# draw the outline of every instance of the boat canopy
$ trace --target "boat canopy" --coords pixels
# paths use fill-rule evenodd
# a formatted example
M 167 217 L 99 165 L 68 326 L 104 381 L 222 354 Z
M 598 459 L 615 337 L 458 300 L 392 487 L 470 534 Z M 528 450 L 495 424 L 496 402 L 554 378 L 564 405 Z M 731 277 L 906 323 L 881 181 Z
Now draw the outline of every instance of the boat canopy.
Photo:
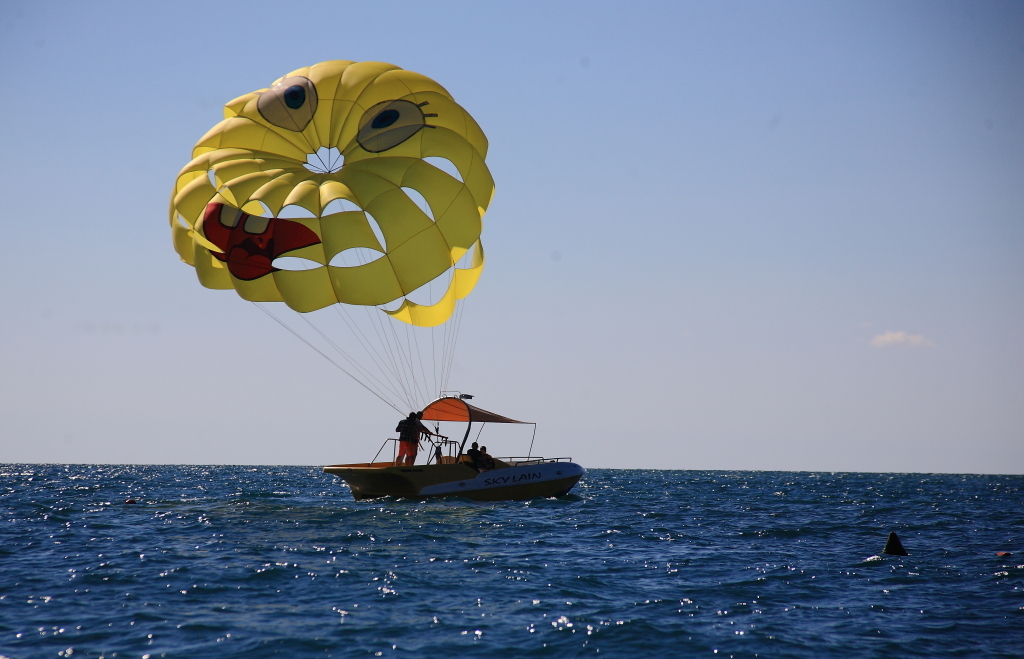
M 456 397 L 443 397 L 432 402 L 424 408 L 422 420 L 427 421 L 487 422 L 496 423 L 531 423 L 519 421 L 475 407 Z

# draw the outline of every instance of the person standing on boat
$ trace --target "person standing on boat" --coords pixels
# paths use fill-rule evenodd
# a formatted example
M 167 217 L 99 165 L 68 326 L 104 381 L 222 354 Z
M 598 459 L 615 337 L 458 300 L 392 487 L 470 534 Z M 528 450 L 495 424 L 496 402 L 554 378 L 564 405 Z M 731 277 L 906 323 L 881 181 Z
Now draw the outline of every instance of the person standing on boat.
M 411 412 L 407 418 L 400 421 L 396 429 L 399 434 L 399 451 L 395 466 L 410 466 L 414 464 L 422 435 L 434 435 L 431 431 L 421 423 L 420 419 L 422 412 Z
M 420 435 L 419 439 L 422 440 L 427 439 L 428 435 L 429 436 L 441 437 L 434 432 L 430 431 L 428 427 L 422 424 L 421 420 L 424 412 L 420 411 L 416 413 L 416 418 Z

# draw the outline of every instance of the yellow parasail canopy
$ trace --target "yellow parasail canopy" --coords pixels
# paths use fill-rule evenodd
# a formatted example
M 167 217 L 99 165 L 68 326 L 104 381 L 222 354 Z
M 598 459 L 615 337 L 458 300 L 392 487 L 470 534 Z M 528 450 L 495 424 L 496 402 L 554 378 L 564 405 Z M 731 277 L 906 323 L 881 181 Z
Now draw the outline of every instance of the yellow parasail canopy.
M 169 211 L 174 247 L 183 261 L 193 266 L 203 287 L 234 290 L 244 299 L 256 302 L 282 301 L 298 312 L 309 312 L 337 303 L 375 306 L 403 300 L 389 315 L 412 325 L 431 327 L 446 322 L 458 301 L 471 293 L 483 268 L 482 220 L 495 188 L 484 161 L 488 142 L 478 125 L 441 85 L 428 78 L 387 63 L 337 60 L 299 69 L 275 81 L 271 86 L 242 96 L 224 105 L 225 118 L 200 139 L 176 180 Z M 447 291 L 434 305 L 415 304 L 404 296 L 450 272 Z M 281 256 L 305 258 L 312 267 L 306 270 L 283 270 L 273 264 Z M 330 265 L 347 262 L 345 254 L 359 255 L 359 265 Z M 469 268 L 455 266 L 472 249 Z M 422 195 L 427 207 L 419 206 L 410 191 Z

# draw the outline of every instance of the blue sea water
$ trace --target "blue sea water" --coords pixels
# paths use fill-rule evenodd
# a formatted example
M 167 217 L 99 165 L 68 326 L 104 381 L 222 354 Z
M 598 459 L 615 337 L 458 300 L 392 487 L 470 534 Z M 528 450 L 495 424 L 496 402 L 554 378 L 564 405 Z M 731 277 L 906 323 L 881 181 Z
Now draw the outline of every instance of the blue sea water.
M 13 659 L 43 657 L 469 657 L 1024 657 L 1024 476 L 591 470 L 568 498 L 484 504 L 457 499 L 353 501 L 344 483 L 314 467 L 0 465 L 0 656 Z M 878 557 L 890 529 L 898 532 L 910 557 Z

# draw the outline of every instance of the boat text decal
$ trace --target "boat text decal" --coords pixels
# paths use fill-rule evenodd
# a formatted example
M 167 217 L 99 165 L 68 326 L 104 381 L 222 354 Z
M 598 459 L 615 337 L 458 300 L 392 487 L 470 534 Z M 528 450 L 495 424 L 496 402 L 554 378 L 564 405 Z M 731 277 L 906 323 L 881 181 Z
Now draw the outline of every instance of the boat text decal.
M 518 475 L 499 477 L 492 477 L 484 479 L 484 486 L 501 485 L 542 478 L 542 474 L 538 472 L 531 472 Z

